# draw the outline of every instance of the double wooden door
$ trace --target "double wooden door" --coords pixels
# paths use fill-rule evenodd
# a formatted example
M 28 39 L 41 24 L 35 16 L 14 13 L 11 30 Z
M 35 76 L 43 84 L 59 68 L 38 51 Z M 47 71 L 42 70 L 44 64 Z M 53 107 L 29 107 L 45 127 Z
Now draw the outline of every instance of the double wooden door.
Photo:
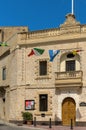
M 75 125 L 76 111 L 76 106 L 75 101 L 71 98 L 68 98 L 64 99 L 64 100 L 62 104 L 62 124 L 65 125 L 70 126 L 71 122 L 72 119 L 73 125 Z

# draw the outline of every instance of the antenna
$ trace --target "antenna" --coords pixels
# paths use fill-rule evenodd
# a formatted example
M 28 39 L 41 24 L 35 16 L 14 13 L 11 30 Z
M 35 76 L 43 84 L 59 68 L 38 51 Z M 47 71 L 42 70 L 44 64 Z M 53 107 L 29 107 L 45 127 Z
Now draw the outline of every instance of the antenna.
M 74 0 L 72 0 L 72 14 L 74 14 Z

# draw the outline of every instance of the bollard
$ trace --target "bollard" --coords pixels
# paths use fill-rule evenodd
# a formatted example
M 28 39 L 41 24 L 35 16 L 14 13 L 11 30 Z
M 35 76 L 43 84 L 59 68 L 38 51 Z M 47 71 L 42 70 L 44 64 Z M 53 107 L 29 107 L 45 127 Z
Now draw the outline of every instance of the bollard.
M 36 128 L 36 117 L 34 117 L 34 125 Z
M 50 117 L 49 124 L 49 128 L 52 128 L 51 123 L 51 119 Z
M 70 129 L 73 130 L 73 120 L 71 118 L 71 122 Z

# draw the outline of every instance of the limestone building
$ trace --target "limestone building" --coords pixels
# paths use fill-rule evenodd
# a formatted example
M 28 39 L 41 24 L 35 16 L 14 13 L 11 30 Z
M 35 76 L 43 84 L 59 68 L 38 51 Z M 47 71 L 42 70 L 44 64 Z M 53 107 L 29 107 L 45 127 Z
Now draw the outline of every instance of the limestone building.
M 80 125 L 86 125 L 86 67 L 86 57 L 85 59 L 86 51 L 86 25 L 82 25 L 78 22 L 73 14 L 68 14 L 66 17 L 65 22 L 58 27 L 60 28 L 56 28 L 34 31 L 28 30 L 28 27 L 0 27 L 0 39 L 2 42 L 6 41 L 8 45 L 7 47 L 1 46 L 0 49 L 0 117 L 1 119 L 13 122 L 16 121 L 22 121 L 22 111 L 28 111 L 32 112 L 37 121 L 41 123 L 47 123 L 51 117 L 53 123 L 65 125 L 70 125 L 71 118 L 73 120 L 73 124 Z M 33 48 L 44 49 L 44 53 L 39 56 L 34 55 L 28 56 Z M 49 50 L 61 50 L 55 57 L 51 63 L 49 55 Z

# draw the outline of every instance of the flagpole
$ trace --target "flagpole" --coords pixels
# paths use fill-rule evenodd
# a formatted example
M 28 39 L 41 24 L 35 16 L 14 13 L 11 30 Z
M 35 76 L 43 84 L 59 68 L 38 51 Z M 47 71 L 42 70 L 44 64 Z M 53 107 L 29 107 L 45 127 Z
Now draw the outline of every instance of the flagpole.
M 72 14 L 74 14 L 74 0 L 72 0 Z

